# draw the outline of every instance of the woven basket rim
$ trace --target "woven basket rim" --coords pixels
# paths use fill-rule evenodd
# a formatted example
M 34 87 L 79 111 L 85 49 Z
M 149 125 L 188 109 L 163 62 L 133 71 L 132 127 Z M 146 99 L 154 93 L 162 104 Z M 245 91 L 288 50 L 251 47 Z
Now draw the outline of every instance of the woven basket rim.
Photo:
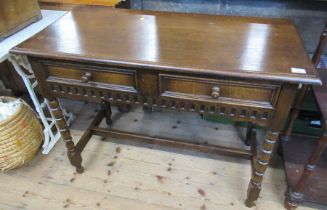
M 23 108 L 23 104 L 26 105 L 27 105 L 25 101 L 20 98 L 11 97 L 7 96 L 0 96 L 0 100 L 5 99 L 11 101 L 17 100 L 17 99 L 21 101 L 22 103 L 21 102 L 15 112 L 6 119 L 1 121 L 0 122 L 0 126 L 4 124 L 6 124 L 11 121 L 20 113 Z
M 15 100 L 19 100 L 17 107 L 17 110 L 12 113 L 8 118 L 0 122 L 0 143 L 0 172 L 4 172 L 21 166 L 33 159 L 40 147 L 44 138 L 43 130 L 42 125 L 33 109 L 23 100 L 21 98 L 17 98 L 4 96 L 0 96 L 0 100 L 8 102 Z
M 14 126 L 15 128 L 15 124 L 22 120 L 26 119 L 28 117 L 29 113 L 31 110 L 27 105 L 23 104 L 21 109 L 19 111 L 21 112 L 16 114 L 18 115 L 15 115 L 15 118 L 11 119 L 11 121 L 1 124 L 0 122 L 0 133 L 9 133 Z M 1 136 L 0 138 L 1 140 Z

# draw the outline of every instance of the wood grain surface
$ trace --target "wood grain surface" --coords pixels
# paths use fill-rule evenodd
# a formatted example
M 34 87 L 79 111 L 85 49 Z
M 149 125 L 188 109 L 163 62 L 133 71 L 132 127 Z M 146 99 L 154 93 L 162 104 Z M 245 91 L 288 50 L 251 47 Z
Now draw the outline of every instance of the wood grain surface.
M 104 7 L 83 6 L 76 8 L 58 21 L 37 35 L 12 50 L 12 52 L 43 57 L 48 57 L 75 60 L 84 60 L 92 62 L 118 64 L 154 69 L 173 69 L 180 72 L 189 72 L 206 73 L 212 75 L 237 76 L 247 78 L 258 78 L 267 80 L 288 81 L 295 83 L 321 84 L 313 65 L 305 52 L 302 42 L 294 25 L 291 21 L 283 19 L 271 19 L 261 18 L 172 13 L 116 9 L 111 9 Z M 305 69 L 306 73 L 300 74 L 291 72 L 293 67 Z

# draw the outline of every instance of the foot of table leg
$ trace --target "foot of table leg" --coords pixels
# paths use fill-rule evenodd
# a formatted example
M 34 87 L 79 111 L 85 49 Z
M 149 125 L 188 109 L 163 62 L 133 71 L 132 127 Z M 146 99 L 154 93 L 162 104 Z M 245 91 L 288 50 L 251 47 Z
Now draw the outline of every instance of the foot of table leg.
M 59 101 L 56 99 L 52 99 L 54 100 L 48 100 L 48 102 L 52 116 L 56 119 L 56 124 L 60 132 L 62 138 L 65 143 L 67 150 L 68 157 L 70 161 L 71 164 L 76 167 L 76 172 L 79 173 L 83 173 L 84 169 L 81 164 L 82 162 L 82 158 L 80 152 L 77 152 L 73 141 L 71 136 L 70 131 L 67 125 L 62 111 L 59 105 Z
M 257 200 L 261 190 L 261 183 L 255 183 L 251 180 L 248 187 L 247 195 L 247 199 L 246 199 L 245 203 L 247 207 L 251 207 L 255 206 L 254 200 L 255 201 Z
M 298 207 L 298 203 L 291 203 L 289 200 L 285 199 L 284 204 L 284 208 L 288 210 L 293 210 L 297 208 Z
M 262 148 L 255 164 L 251 180 L 249 184 L 248 190 L 247 199 L 245 203 L 247 207 L 251 207 L 255 205 L 256 204 L 254 202 L 258 199 L 261 188 L 261 184 L 263 177 L 271 158 L 275 143 L 278 138 L 279 133 L 277 132 L 268 131 L 264 140 L 263 144 L 263 148 Z
M 297 208 L 299 203 L 301 202 L 303 198 L 303 194 L 302 193 L 294 192 L 293 193 L 292 189 L 289 189 L 286 194 L 285 200 L 284 201 L 284 205 L 285 209 L 289 210 L 293 210 Z
M 67 152 L 71 165 L 72 165 L 76 167 L 76 172 L 80 174 L 84 172 L 84 169 L 81 164 L 82 162 L 82 160 L 81 153 L 77 152 L 73 152 L 69 151 Z
M 284 205 L 286 209 L 295 209 L 298 205 L 303 199 L 303 193 L 307 182 L 311 175 L 312 175 L 317 163 L 320 158 L 321 155 L 325 149 L 327 144 L 327 133 L 325 133 L 319 140 L 317 145 L 315 149 L 311 155 L 307 163 L 304 168 L 303 172 L 300 179 L 295 185 L 293 189 L 291 189 L 287 192 L 285 200 Z

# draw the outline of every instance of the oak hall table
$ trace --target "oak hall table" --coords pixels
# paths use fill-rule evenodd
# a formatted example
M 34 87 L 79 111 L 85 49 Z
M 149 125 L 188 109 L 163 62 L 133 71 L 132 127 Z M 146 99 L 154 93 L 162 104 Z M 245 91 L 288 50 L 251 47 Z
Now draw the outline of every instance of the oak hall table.
M 127 138 L 160 144 L 195 149 L 202 151 L 218 153 L 251 159 L 253 171 L 248 190 L 246 205 L 253 206 L 259 195 L 263 177 L 270 160 L 276 140 L 289 112 L 299 84 L 320 85 L 321 82 L 313 65 L 307 55 L 294 25 L 289 20 L 190 14 L 112 9 L 101 7 L 82 6 L 75 9 L 40 33 L 11 50 L 16 55 L 27 57 L 33 69 L 42 94 L 47 100 L 67 148 L 68 158 L 79 174 L 83 172 L 81 153 L 92 135 L 113 136 L 117 138 Z M 243 121 L 266 127 L 267 133 L 261 150 L 257 155 L 256 142 L 252 141 L 252 150 L 243 150 L 211 145 L 198 145 L 183 141 L 148 136 L 98 127 L 101 121 L 105 116 L 107 124 L 111 124 L 111 105 L 136 104 L 147 107 L 159 107 L 191 112 L 225 116 L 237 121 Z M 56 97 L 62 97 L 101 103 L 103 108 L 99 112 L 78 143 L 75 146 Z

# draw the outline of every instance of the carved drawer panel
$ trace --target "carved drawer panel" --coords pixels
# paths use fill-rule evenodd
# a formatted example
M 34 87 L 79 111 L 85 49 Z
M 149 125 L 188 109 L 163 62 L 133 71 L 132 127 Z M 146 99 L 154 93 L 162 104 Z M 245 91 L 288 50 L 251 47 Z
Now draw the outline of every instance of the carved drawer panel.
M 232 106 L 220 103 L 211 103 L 207 101 L 197 101 L 180 98 L 152 97 L 145 97 L 139 94 L 117 91 L 90 88 L 78 85 L 66 84 L 61 84 L 49 82 L 47 84 L 47 88 L 52 92 L 53 96 L 60 97 L 71 98 L 99 103 L 103 100 L 109 101 L 113 105 L 124 103 L 125 104 L 132 104 L 150 107 L 168 109 L 206 114 L 224 116 L 239 121 L 254 122 L 262 126 L 266 126 L 273 114 L 273 109 L 248 107 L 239 105 L 235 106 Z
M 160 95 L 163 97 L 188 99 L 198 101 L 202 101 L 222 103 L 234 105 L 242 105 L 272 109 L 275 105 L 279 94 L 280 88 L 278 85 L 249 83 L 238 81 L 223 80 L 194 77 L 192 77 L 164 74 L 159 74 L 159 83 Z
M 75 64 L 61 63 L 45 63 L 46 67 L 47 79 L 45 80 L 49 83 L 69 84 L 91 88 L 96 88 L 113 90 L 129 92 L 133 93 L 137 93 L 137 85 L 136 72 L 132 70 L 120 69 L 113 68 L 109 67 L 101 67 Z

